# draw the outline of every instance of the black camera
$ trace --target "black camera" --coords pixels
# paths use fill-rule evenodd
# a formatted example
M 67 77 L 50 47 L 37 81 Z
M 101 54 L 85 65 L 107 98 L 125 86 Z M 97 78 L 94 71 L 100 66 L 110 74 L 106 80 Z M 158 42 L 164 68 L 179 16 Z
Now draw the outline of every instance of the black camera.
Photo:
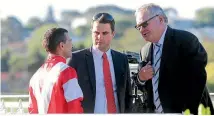
M 148 113 L 148 112 L 147 108 L 148 110 L 147 104 L 148 106 L 147 97 L 147 93 L 145 87 L 141 85 L 141 90 L 138 89 L 138 76 L 139 66 L 141 66 L 140 60 L 140 56 L 139 54 L 134 52 L 126 51 L 127 52 L 123 52 L 127 55 L 130 69 L 131 74 L 130 75 L 131 79 L 132 95 L 132 102 L 131 106 L 132 104 L 131 111 L 133 113 Z
M 132 110 L 131 108 L 132 113 L 148 113 L 148 112 L 147 108 L 148 110 L 147 93 L 145 87 L 141 87 L 142 90 L 139 91 L 137 83 L 138 83 L 138 73 L 132 72 L 132 74 L 131 79 L 133 80 L 132 87 L 133 96 L 131 97 L 133 97 L 132 104 Z

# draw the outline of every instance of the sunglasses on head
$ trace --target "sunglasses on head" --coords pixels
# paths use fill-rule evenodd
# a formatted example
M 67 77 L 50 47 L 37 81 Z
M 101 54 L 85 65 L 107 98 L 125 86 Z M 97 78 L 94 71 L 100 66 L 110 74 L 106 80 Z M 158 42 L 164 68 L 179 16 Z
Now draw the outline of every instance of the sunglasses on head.
M 144 21 L 144 22 L 140 24 L 135 26 L 136 29 L 139 30 L 142 28 L 140 27 L 146 28 L 148 25 L 148 21 L 149 21 L 158 16 L 160 15 L 156 15 L 150 18 L 146 21 Z
M 99 13 L 95 15 L 94 15 L 92 19 L 94 21 L 95 21 L 101 18 L 102 15 L 103 19 L 103 20 L 108 21 L 113 21 L 114 19 L 110 14 L 106 13 Z

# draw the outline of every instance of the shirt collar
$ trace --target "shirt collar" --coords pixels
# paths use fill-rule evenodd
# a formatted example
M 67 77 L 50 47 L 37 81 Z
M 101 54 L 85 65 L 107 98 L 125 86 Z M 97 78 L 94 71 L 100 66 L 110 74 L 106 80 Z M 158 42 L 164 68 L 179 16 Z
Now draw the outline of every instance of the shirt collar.
M 56 61 L 66 63 L 66 59 L 64 57 L 57 55 L 52 55 L 54 56 L 49 55 L 46 62 L 52 62 Z
M 97 57 L 102 58 L 104 52 L 100 51 L 99 49 L 94 46 L 92 46 L 92 51 Z M 106 53 L 107 57 L 110 58 L 111 54 L 111 49 L 109 49 Z
M 164 41 L 167 28 L 167 25 L 159 41 L 158 40 L 158 44 L 159 44 L 163 45 Z

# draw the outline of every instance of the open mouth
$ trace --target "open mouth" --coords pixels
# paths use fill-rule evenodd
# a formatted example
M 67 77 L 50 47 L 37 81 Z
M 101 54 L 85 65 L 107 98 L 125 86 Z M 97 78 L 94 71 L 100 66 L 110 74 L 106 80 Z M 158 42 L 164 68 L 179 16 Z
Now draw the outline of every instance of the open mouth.
M 143 33 L 144 38 L 145 37 L 148 36 L 148 33 Z

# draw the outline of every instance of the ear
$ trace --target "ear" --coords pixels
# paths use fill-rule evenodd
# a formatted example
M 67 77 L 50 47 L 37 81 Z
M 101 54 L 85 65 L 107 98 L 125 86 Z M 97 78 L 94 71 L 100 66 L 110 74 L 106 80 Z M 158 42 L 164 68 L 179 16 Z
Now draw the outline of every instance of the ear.
M 112 33 L 113 39 L 115 35 L 115 31 L 113 31 Z
M 64 46 L 63 42 L 60 42 L 59 47 L 61 50 Z
M 161 23 L 164 23 L 164 17 L 162 16 L 160 16 L 159 19 Z

